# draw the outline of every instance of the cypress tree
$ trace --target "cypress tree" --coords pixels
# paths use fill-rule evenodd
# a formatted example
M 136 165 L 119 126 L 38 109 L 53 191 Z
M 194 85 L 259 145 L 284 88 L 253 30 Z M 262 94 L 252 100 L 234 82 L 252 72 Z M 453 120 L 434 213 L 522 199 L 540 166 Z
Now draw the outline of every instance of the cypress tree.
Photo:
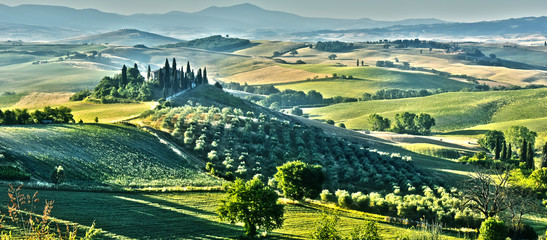
M 166 57 L 166 60 L 164 68 L 165 69 L 164 76 L 165 81 L 164 81 L 167 86 L 168 87 L 169 87 L 170 81 L 170 67 L 168 59 Z
M 528 157 L 527 150 L 528 144 L 526 140 L 527 139 L 523 139 L 519 154 L 519 161 L 523 163 L 527 163 L 527 155 Z
M 357 63 L 356 65 L 358 68 L 359 64 L 359 59 L 357 59 Z
M 3 122 L 4 114 L 0 108 L 0 124 L 4 123 Z
M 207 76 L 207 72 L 206 67 L 204 67 L 203 74 L 203 83 L 205 84 L 209 84 L 209 82 Z
M 188 76 L 190 74 L 191 70 L 189 61 L 187 61 L 187 65 L 186 74 Z
M 539 167 L 540 169 L 546 167 L 547 167 L 547 142 L 546 142 L 543 147 L 542 151 L 542 155 Z
M 184 71 L 182 66 L 181 65 L 180 76 L 180 85 L 182 90 L 188 89 L 187 88 L 185 78 L 185 76 Z
M 126 85 L 127 83 L 127 69 L 126 65 L 123 65 L 122 70 L 121 82 L 118 87 L 121 87 Z
M 507 159 L 507 148 L 506 141 L 504 140 L 502 145 L 502 149 L 500 159 L 505 160 Z
M 159 86 L 164 86 L 163 73 L 163 69 L 160 68 L 158 71 L 158 78 Z
M 512 158 L 512 146 L 510 142 L 507 149 L 507 156 L 506 156 L 508 160 L 511 160 Z
M 534 149 L 532 143 L 528 143 L 527 160 L 527 165 L 528 169 L 534 169 L 534 156 L 535 154 Z
M 172 88 L 173 94 L 179 91 L 179 87 L 178 87 L 179 82 L 177 80 L 177 75 L 178 77 L 177 70 L 176 60 L 177 59 L 173 58 L 172 67 Z
M 496 144 L 494 150 L 494 155 L 495 153 L 494 159 L 495 159 L 499 160 L 500 158 L 501 146 L 501 142 L 499 138 L 496 140 Z
M 198 85 L 204 84 L 203 83 L 202 70 L 200 69 L 202 68 L 198 69 L 197 75 L 196 79 L 197 77 L 197 81 L 196 81 Z
M 147 76 L 147 81 L 150 81 L 151 73 L 151 69 L 150 65 L 148 65 Z
M 137 69 L 138 69 L 138 67 L 136 63 L 134 63 L 134 68 Z
M 167 97 L 167 90 L 166 85 L 168 84 L 164 84 L 163 87 L 163 98 L 166 99 Z

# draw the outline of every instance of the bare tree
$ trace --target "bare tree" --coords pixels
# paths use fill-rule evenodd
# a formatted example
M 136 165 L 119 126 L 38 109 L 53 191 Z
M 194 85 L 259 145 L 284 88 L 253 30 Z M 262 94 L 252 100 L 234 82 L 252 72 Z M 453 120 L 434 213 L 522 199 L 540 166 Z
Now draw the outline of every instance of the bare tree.
M 471 179 L 465 181 L 462 187 L 464 200 L 464 203 L 468 204 L 471 208 L 481 212 L 486 218 L 495 216 L 510 207 L 511 203 L 507 200 L 511 197 L 508 184 L 509 176 L 509 169 L 490 169 L 486 170 L 477 171 L 472 175 Z

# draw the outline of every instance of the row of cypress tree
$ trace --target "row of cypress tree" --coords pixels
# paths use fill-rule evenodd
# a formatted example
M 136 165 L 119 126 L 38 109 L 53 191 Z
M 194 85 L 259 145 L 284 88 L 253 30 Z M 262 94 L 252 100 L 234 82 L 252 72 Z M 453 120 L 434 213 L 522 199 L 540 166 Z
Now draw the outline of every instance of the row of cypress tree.
M 188 60 L 186 67 L 186 72 L 183 67 L 178 70 L 176 60 L 174 57 L 171 65 L 166 57 L 165 65 L 157 71 L 157 75 L 154 76 L 154 78 L 158 83 L 160 88 L 163 88 L 163 92 L 164 96 L 171 95 L 183 90 L 190 89 L 202 84 L 208 84 L 207 70 L 204 66 L 203 71 L 200 67 L 196 72 L 192 69 Z M 150 81 L 151 77 L 151 70 L 149 65 L 148 70 L 147 77 Z

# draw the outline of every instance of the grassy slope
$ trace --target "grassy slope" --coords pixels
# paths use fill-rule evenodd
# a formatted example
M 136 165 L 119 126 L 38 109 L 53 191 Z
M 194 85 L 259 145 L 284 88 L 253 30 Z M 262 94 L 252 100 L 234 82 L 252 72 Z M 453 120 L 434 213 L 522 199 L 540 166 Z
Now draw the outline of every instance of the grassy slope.
M 145 132 L 133 128 L 114 125 L 80 125 L 68 124 L 64 125 L 41 125 L 0 127 L 0 148 L 4 149 L 19 160 L 19 164 L 38 180 L 47 180 L 54 166 L 62 165 L 66 172 L 67 182 L 96 183 L 119 186 L 154 186 L 177 185 L 211 185 L 220 184 L 219 180 L 211 178 L 185 159 L 179 156 L 162 144 L 153 136 Z
M 292 89 L 308 91 L 314 89 L 320 92 L 325 96 L 340 96 L 357 97 L 366 92 L 372 93 L 380 89 L 389 88 L 412 89 L 434 89 L 441 88 L 455 90 L 474 86 L 471 84 L 462 82 L 428 74 L 395 71 L 373 67 L 339 67 L 335 65 L 308 64 L 304 65 L 284 65 L 285 67 L 301 69 L 311 72 L 317 73 L 319 77 L 330 76 L 334 73 L 347 76 L 351 75 L 356 79 L 352 80 L 318 81 L 309 81 L 291 84 L 276 85 L 281 89 Z
M 95 87 L 104 76 L 114 75 L 114 72 L 95 69 L 79 68 L 73 66 L 65 62 L 53 62 L 55 63 L 40 64 L 34 65 L 30 63 L 25 63 L 5 66 L 0 68 L 0 72 L 4 73 L 0 77 L 0 84 L 3 89 L 19 92 L 28 92 L 37 91 L 44 92 L 77 91 L 83 89 L 90 89 Z
M 269 57 L 273 56 L 273 51 L 284 52 L 291 50 L 289 49 L 295 48 L 302 45 L 302 43 L 291 42 L 271 41 L 253 41 L 251 42 L 259 45 L 255 45 L 257 46 L 236 51 L 233 53 L 254 56 L 260 56 Z
M 52 216 L 89 226 L 95 221 L 98 228 L 102 228 L 103 232 L 102 237 L 117 239 L 131 238 L 144 239 L 207 239 L 234 238 L 240 236 L 243 232 L 242 226 L 219 222 L 216 209 L 224 193 L 204 192 L 200 193 L 196 192 L 157 194 L 123 194 L 47 191 L 39 191 L 38 198 L 55 200 Z M 285 205 L 285 226 L 267 234 L 275 239 L 307 239 L 321 217 L 321 209 L 308 206 Z M 343 234 L 348 234 L 355 227 L 363 224 L 364 220 L 373 220 L 382 222 L 384 217 L 377 215 L 355 212 L 341 211 L 340 216 L 339 228 Z M 387 239 L 392 239 L 407 230 L 399 226 L 383 223 L 379 223 L 380 234 Z M 6 195 L 2 194 L 1 202 L 5 203 L 7 199 Z M 451 237 L 447 239 L 457 239 Z
M 313 118 L 332 119 L 338 122 L 344 122 L 348 128 L 363 129 L 370 128 L 367 117 L 371 114 L 376 113 L 393 120 L 395 114 L 404 112 L 425 113 L 431 114 L 436 120 L 437 125 L 433 129 L 437 131 L 455 130 L 489 123 L 493 121 L 497 122 L 514 121 L 520 117 L 532 119 L 546 117 L 547 107 L 544 103 L 547 98 L 547 89 L 541 89 L 498 92 L 459 92 L 439 94 L 427 97 L 390 100 L 382 100 L 340 104 L 332 105 L 328 107 L 306 110 Z M 518 117 L 510 113 L 519 112 Z M 542 130 L 534 128 L 531 130 Z

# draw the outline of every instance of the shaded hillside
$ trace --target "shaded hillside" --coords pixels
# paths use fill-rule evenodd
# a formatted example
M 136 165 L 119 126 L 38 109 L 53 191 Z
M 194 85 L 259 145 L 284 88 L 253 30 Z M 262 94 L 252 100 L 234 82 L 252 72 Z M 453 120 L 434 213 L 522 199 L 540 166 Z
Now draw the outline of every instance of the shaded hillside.
M 54 168 L 60 165 L 65 169 L 65 182 L 83 185 L 105 185 L 126 187 L 133 186 L 218 185 L 220 181 L 204 174 L 184 156 L 180 156 L 163 144 L 152 135 L 134 128 L 115 125 L 80 125 L 68 124 L 66 125 L 44 125 L 4 127 L 0 128 L 0 149 L 16 161 L 9 163 L 20 167 L 31 174 L 32 179 L 40 181 L 49 181 L 49 177 Z
M 236 108 L 240 109 L 244 112 L 253 112 L 257 116 L 261 114 L 286 120 L 297 121 L 296 120 L 288 116 L 253 103 L 234 96 L 212 85 L 201 85 L 196 88 L 188 90 L 187 92 L 173 99 L 172 100 L 176 106 L 182 106 L 189 103 L 196 103 L 202 106 L 210 107 L 213 106 L 221 109 L 227 107 Z
M 59 42 L 65 43 L 80 44 L 104 44 L 119 45 L 132 46 L 136 45 L 155 46 L 169 43 L 178 42 L 181 40 L 173 38 L 134 29 L 119 29 L 121 30 L 95 35 L 85 36 L 61 40 Z

